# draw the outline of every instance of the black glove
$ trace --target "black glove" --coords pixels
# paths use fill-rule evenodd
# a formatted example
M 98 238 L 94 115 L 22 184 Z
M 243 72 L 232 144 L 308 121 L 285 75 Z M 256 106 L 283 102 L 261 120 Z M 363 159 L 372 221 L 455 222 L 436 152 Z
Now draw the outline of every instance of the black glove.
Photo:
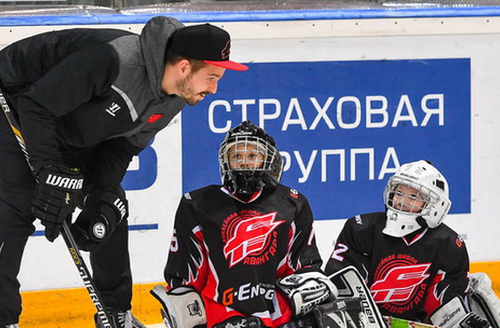
M 32 212 L 36 218 L 40 219 L 45 228 L 45 235 L 48 240 L 52 242 L 57 237 L 65 219 L 69 217 L 74 211 L 76 204 L 74 196 L 77 192 L 83 188 L 83 177 L 77 168 L 72 168 L 62 165 L 51 165 L 43 168 L 38 172 L 38 183 L 35 189 L 31 202 L 32 208 Z
M 128 203 L 122 190 L 123 195 L 118 195 L 116 192 L 107 190 L 98 190 L 90 193 L 85 200 L 83 209 L 75 222 L 71 227 L 72 232 L 76 242 L 80 249 L 86 251 L 93 251 L 102 245 L 111 235 L 121 221 L 128 218 Z

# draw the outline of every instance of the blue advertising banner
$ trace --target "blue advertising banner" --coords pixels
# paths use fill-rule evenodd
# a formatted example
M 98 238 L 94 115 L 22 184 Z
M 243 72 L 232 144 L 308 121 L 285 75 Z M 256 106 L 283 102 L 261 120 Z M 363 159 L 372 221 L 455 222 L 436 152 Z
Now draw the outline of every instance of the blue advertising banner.
M 183 191 L 189 191 L 211 184 L 220 184 L 217 154 L 218 148 L 228 130 L 247 119 L 262 127 L 275 138 L 278 147 L 285 159 L 285 170 L 282 183 L 298 190 L 308 197 L 316 219 L 336 219 L 350 217 L 360 213 L 384 210 L 383 191 L 386 181 L 402 163 L 423 159 L 429 160 L 445 175 L 450 185 L 452 205 L 450 213 L 471 213 L 471 107 L 470 58 L 458 59 L 386 60 L 310 62 L 263 63 L 249 64 L 250 68 L 247 72 L 228 71 L 220 82 L 217 94 L 209 96 L 196 106 L 185 108 L 182 113 Z

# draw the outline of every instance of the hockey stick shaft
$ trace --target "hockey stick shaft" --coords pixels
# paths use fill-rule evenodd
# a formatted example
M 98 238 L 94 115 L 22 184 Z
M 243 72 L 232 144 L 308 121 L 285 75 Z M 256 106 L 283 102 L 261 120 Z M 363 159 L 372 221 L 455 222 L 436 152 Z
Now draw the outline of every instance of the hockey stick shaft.
M 430 324 L 429 324 L 408 320 L 394 317 L 390 316 L 384 316 L 384 318 L 389 328 L 441 328 Z
M 68 250 L 79 273 L 94 305 L 97 311 L 97 314 L 103 324 L 103 328 L 114 328 L 105 310 L 104 304 L 101 297 L 96 289 L 90 272 L 81 255 L 81 253 L 71 232 L 68 222 L 64 220 L 61 233 L 62 235 Z M 22 135 L 20 129 L 20 127 L 12 113 L 2 91 L 0 89 L 0 104 L 7 120 L 24 155 L 28 165 L 34 176 L 34 169 L 31 164 L 29 155 Z

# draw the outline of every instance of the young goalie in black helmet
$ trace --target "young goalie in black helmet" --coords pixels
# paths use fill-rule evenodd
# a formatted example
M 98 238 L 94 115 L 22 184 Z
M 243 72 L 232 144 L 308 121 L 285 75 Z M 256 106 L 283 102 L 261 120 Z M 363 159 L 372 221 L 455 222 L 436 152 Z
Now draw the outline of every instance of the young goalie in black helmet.
M 245 121 L 228 132 L 219 149 L 219 159 L 220 171 L 222 183 L 226 186 L 233 192 L 239 194 L 252 194 L 265 188 L 274 187 L 280 182 L 283 169 L 283 159 L 276 147 L 275 140 L 262 129 L 248 121 Z
M 276 327 L 300 320 L 309 320 L 309 325 L 301 322 L 299 327 L 310 327 L 311 321 L 307 316 L 314 305 L 334 299 L 337 290 L 320 269 L 321 261 L 314 237 L 312 212 L 306 198 L 298 192 L 280 184 L 283 167 L 283 161 L 274 141 L 264 130 L 247 121 L 229 131 L 219 149 L 219 160 L 222 185 L 211 185 L 185 194 L 177 210 L 170 252 L 164 274 L 169 290 L 160 285 L 155 287 L 152 292 L 162 304 L 164 316 L 167 323 L 177 322 L 180 327 L 190 328 L 206 323 L 208 327 Z M 197 310 L 186 311 L 184 304 L 195 305 Z

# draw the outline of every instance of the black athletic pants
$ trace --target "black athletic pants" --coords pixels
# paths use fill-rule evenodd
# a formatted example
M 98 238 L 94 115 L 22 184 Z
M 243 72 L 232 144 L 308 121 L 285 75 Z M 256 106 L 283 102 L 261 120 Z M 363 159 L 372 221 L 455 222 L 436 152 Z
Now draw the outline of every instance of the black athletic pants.
M 25 158 L 3 113 L 0 113 L 0 327 L 18 322 L 21 311 L 20 283 L 17 278 L 24 249 L 29 236 L 34 232 L 33 222 L 35 219 L 31 213 L 30 200 L 36 183 L 26 162 Z M 128 223 L 124 220 L 110 238 L 103 246 L 91 254 L 91 263 L 95 285 L 101 294 L 106 307 L 121 311 L 125 311 L 131 309 L 132 282 L 128 249 Z M 84 163 L 92 161 L 91 153 L 77 154 L 83 158 L 73 158 Z M 54 275 L 59 274 L 56 268 L 51 268 Z M 36 279 L 37 272 L 33 272 L 34 279 Z

